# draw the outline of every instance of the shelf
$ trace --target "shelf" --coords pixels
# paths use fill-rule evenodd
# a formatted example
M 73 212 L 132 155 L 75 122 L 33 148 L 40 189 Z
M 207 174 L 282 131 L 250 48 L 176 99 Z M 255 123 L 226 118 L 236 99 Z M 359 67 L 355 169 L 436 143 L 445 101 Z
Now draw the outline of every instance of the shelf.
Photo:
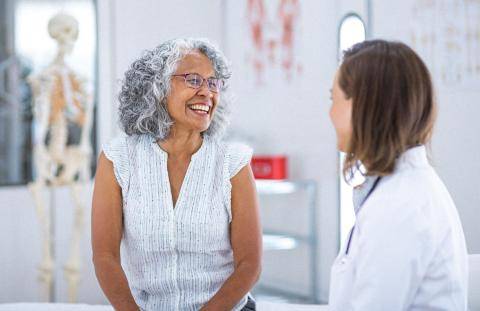
M 264 285 L 257 285 L 253 288 L 252 293 L 256 299 L 268 301 L 272 302 L 285 303 L 298 303 L 305 304 L 314 303 L 312 297 L 307 296 L 303 294 L 300 294 L 289 291 L 279 289 L 271 285 L 267 285 L 263 284 Z
M 318 243 L 317 238 L 316 211 L 317 183 L 313 180 L 256 180 L 256 187 L 259 195 L 281 195 L 292 194 L 298 192 L 302 192 L 307 196 L 308 200 L 305 207 L 304 212 L 308 214 L 308 235 L 293 234 L 280 230 L 281 231 L 264 229 L 263 234 L 263 243 L 265 251 L 274 250 L 291 250 L 297 248 L 299 243 L 304 243 L 310 249 L 310 294 L 308 298 L 304 297 L 312 302 L 319 302 L 318 289 L 318 273 L 317 269 L 318 261 Z M 289 291 L 279 291 L 269 287 L 269 291 L 275 291 L 283 297 L 296 295 Z M 301 206 L 295 206 L 295 213 L 301 212 Z M 257 288 L 263 286 L 258 283 Z M 261 289 L 265 290 L 266 286 Z
M 315 187 L 315 182 L 307 180 L 303 181 L 274 180 L 270 180 L 258 179 L 256 183 L 257 190 L 259 194 L 290 194 L 296 192 L 300 190 L 306 190 Z
M 296 248 L 298 244 L 298 242 L 295 238 L 284 235 L 263 234 L 263 244 L 264 250 L 268 251 L 269 250 L 291 250 Z
M 283 238 L 287 238 L 295 241 L 296 244 L 301 243 L 299 242 L 305 243 L 309 243 L 313 240 L 311 236 L 304 236 L 296 234 L 284 232 L 285 231 L 268 230 L 264 230 L 263 232 L 264 236 L 275 237 Z

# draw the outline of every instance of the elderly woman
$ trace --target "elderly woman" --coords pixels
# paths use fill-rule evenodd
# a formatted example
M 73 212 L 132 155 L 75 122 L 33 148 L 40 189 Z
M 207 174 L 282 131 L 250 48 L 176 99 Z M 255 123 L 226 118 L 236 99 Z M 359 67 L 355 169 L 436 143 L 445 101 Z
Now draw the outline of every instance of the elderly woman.
M 222 142 L 220 137 L 227 120 L 228 102 L 224 99 L 230 72 L 224 56 L 206 40 L 178 39 L 165 42 L 136 60 L 126 73 L 119 99 L 120 105 L 119 111 L 121 124 L 126 134 L 113 140 L 105 146 L 99 158 L 93 198 L 92 225 L 93 262 L 98 280 L 105 294 L 116 310 L 255 310 L 255 304 L 248 294 L 260 274 L 261 248 L 261 233 L 254 179 L 249 164 L 253 151 L 244 145 Z M 120 258 L 120 244 L 122 248 L 123 269 Z

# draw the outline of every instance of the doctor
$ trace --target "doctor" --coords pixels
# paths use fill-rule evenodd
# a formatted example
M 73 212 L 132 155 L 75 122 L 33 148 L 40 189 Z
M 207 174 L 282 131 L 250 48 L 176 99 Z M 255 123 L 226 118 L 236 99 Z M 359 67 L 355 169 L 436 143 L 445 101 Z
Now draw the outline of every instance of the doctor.
M 367 180 L 354 190 L 354 205 L 356 216 L 356 223 L 332 267 L 329 303 L 331 310 L 347 311 L 404 310 L 467 310 L 467 284 L 468 274 L 466 246 L 461 223 L 454 203 L 444 185 L 428 161 L 425 145 L 430 141 L 436 110 L 431 78 L 425 65 L 412 49 L 402 43 L 374 40 L 357 44 L 345 52 L 343 62 L 334 78 L 330 116 L 336 131 L 338 149 L 346 153 L 343 175 L 347 181 L 356 173 L 362 171 Z

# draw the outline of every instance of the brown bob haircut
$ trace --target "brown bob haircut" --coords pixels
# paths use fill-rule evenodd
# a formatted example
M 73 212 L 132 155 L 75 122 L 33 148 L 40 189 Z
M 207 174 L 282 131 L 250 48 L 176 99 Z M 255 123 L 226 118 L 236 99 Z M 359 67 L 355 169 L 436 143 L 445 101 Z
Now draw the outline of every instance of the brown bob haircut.
M 436 107 L 430 74 L 426 66 L 417 54 L 409 47 L 403 43 L 380 40 L 372 40 L 359 43 L 345 51 L 343 62 L 340 67 L 338 81 L 340 87 L 348 99 L 352 99 L 352 133 L 346 154 L 343 173 L 347 181 L 357 172 L 362 164 L 366 175 L 386 176 L 394 171 L 397 158 L 409 148 L 428 143 L 430 139 L 436 114 Z

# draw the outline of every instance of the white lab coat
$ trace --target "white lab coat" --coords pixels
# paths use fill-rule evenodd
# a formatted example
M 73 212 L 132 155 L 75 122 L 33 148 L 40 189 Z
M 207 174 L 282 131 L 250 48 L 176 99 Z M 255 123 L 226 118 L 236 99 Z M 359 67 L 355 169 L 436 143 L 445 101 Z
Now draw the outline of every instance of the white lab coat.
M 340 252 L 332 267 L 329 302 L 330 310 L 339 311 L 374 311 L 419 310 L 467 310 L 467 302 L 468 260 L 463 229 L 455 206 L 446 188 L 428 162 L 424 145 L 407 150 L 399 159 L 395 171 L 392 175 L 382 178 L 358 212 L 348 254 L 345 254 L 345 246 Z

